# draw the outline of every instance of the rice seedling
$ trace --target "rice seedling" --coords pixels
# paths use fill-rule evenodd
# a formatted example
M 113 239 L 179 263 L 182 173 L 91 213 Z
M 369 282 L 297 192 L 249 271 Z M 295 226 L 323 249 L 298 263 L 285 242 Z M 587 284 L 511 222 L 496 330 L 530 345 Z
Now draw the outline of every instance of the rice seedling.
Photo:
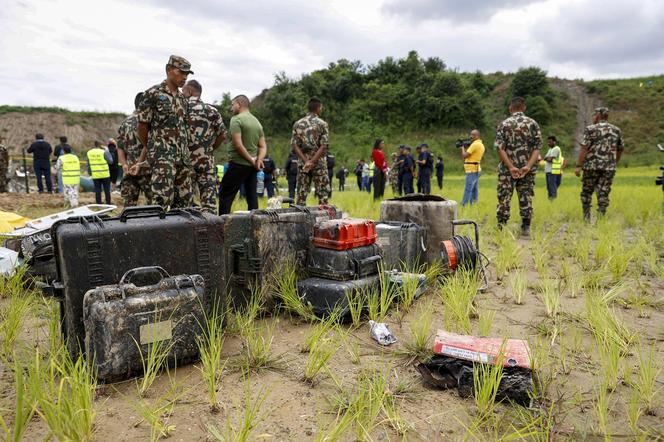
M 312 307 L 309 303 L 305 303 L 298 293 L 296 284 L 298 277 L 295 265 L 290 260 L 286 260 L 280 268 L 278 272 L 272 272 L 272 277 L 276 294 L 287 311 L 292 312 L 307 320 L 313 317 L 313 311 Z
M 607 264 L 614 282 L 621 281 L 625 275 L 632 260 L 632 256 L 621 250 L 612 255 L 608 260 Z
M 445 307 L 444 315 L 445 325 L 448 330 L 469 334 L 471 330 L 471 324 L 470 319 L 478 314 L 474 302 L 479 285 L 479 281 L 476 274 L 471 271 L 460 270 L 446 279 L 446 283 L 442 287 L 440 293 L 441 298 Z
M 517 268 L 521 260 L 521 258 L 514 235 L 506 229 L 502 229 L 504 230 L 496 237 L 498 249 L 494 261 L 496 268 L 497 278 L 502 279 L 509 270 Z
M 498 390 L 503 377 L 503 371 L 502 362 L 498 361 L 494 364 L 484 364 L 476 363 L 473 367 L 473 394 L 477 412 L 477 417 L 479 422 L 483 422 L 487 418 L 493 413 L 495 407 Z
M 637 388 L 631 388 L 627 404 L 627 415 L 630 429 L 633 435 L 637 435 L 639 432 L 639 422 L 642 416 L 643 412 L 640 395 Z
M 509 283 L 512 293 L 513 300 L 515 304 L 519 305 L 523 304 L 524 299 L 527 289 L 527 278 L 525 273 L 522 269 L 518 269 L 510 274 L 509 279 Z
M 420 307 L 416 316 L 417 319 L 410 322 L 411 340 L 405 344 L 405 353 L 409 356 L 424 361 L 428 360 L 433 355 L 430 343 L 431 339 L 431 332 L 430 332 L 432 321 L 433 305 L 430 301 Z
M 600 362 L 603 374 L 604 384 L 610 391 L 614 391 L 618 384 L 620 373 L 621 347 L 619 342 L 608 337 L 607 339 L 599 343 Z
M 28 367 L 28 387 L 29 393 L 37 405 L 36 411 L 46 423 L 52 436 L 59 440 L 91 440 L 95 415 L 93 404 L 96 387 L 96 380 L 87 363 L 81 357 L 73 362 L 66 351 L 60 352 L 62 356 L 61 360 L 52 359 L 42 361 L 40 351 L 36 349 L 33 360 Z
M 3 340 L 2 344 L 3 356 L 7 361 L 14 352 L 14 345 L 19 335 L 25 316 L 33 309 L 34 303 L 34 298 L 32 292 L 23 293 L 19 291 L 13 291 L 9 297 L 9 303 L 0 313 L 0 330 Z
M 552 318 L 556 316 L 560 310 L 561 300 L 561 296 L 559 286 L 556 281 L 550 280 L 543 281 L 540 287 L 540 297 L 545 307 L 546 316 Z
M 269 394 L 263 389 L 259 389 L 254 397 L 252 394 L 252 390 L 249 377 L 244 380 L 245 388 L 243 403 L 237 405 L 239 411 L 233 422 L 229 416 L 224 427 L 221 429 L 214 425 L 210 425 L 207 427 L 210 434 L 215 440 L 227 442 L 231 441 L 236 442 L 244 442 L 253 440 L 252 434 L 258 424 L 268 416 L 269 412 L 262 412 L 261 410 Z
M 246 333 L 246 330 L 252 328 L 254 322 L 258 317 L 260 312 L 263 307 L 263 296 L 261 290 L 252 288 L 251 297 L 248 301 L 247 304 L 241 307 L 237 308 L 232 316 L 233 320 L 233 326 L 232 331 L 241 334 Z
M 657 357 L 655 347 L 652 346 L 647 350 L 640 348 L 639 353 L 639 364 L 634 382 L 634 389 L 638 392 L 645 414 L 654 415 L 655 411 L 659 404 L 661 387 L 657 388 L 657 379 L 662 369 Z
M 15 398 L 13 406 L 14 413 L 13 424 L 10 429 L 8 421 L 4 416 L 0 415 L 0 427 L 3 431 L 5 440 L 16 442 L 22 441 L 28 424 L 32 419 L 36 411 L 36 404 L 29 392 L 26 383 L 28 380 L 23 368 L 15 357 L 13 369 L 14 375 L 14 386 Z
M 306 336 L 301 348 L 301 352 L 305 353 L 310 352 L 314 345 L 323 339 L 332 331 L 338 328 L 339 321 L 341 320 L 342 314 L 341 308 L 338 304 L 326 318 L 314 320 L 313 325 L 314 324 L 310 331 Z
M 308 358 L 304 370 L 303 381 L 311 385 L 315 385 L 315 379 L 320 372 L 326 369 L 329 361 L 338 350 L 339 346 L 334 340 L 328 338 L 315 342 L 310 350 Z
M 148 423 L 151 429 L 150 438 L 151 442 L 154 442 L 160 439 L 169 437 L 176 429 L 176 425 L 170 424 L 169 419 L 172 414 L 176 402 L 182 394 L 180 387 L 175 380 L 175 376 L 171 376 L 170 372 L 168 373 L 170 385 L 168 390 L 163 394 L 158 397 L 151 403 L 144 398 L 140 398 L 134 403 L 134 407 L 142 419 L 135 426 L 140 425 L 143 421 Z
M 420 281 L 418 277 L 403 277 L 403 283 L 398 298 L 400 304 L 400 308 L 403 309 L 404 314 L 409 311 L 416 297 L 420 291 Z M 416 274 L 418 269 L 414 269 L 414 271 L 408 273 Z
M 397 298 L 397 294 L 395 286 L 390 283 L 384 272 L 380 273 L 380 287 L 378 290 L 374 289 L 369 290 L 367 294 L 367 307 L 369 319 L 378 322 L 383 322 L 389 311 L 392 305 Z
M 353 327 L 357 327 L 361 324 L 361 319 L 368 296 L 368 291 L 364 289 L 356 291 L 346 291 L 346 297 L 348 309 Z
M 26 292 L 23 281 L 25 280 L 25 275 L 28 269 L 27 265 L 21 265 L 14 269 L 13 273 L 10 275 L 0 274 L 0 298 L 6 298 Z
M 622 353 L 626 353 L 630 345 L 635 338 L 635 334 L 631 332 L 620 318 L 605 302 L 603 302 L 601 297 L 595 294 L 589 293 L 586 297 L 585 314 L 588 327 L 593 334 L 598 344 L 605 342 L 616 342 L 620 347 Z
M 272 351 L 272 347 L 274 339 L 274 329 L 277 323 L 273 320 L 270 324 L 258 325 L 247 327 L 242 331 L 243 347 L 240 363 L 241 368 L 245 374 L 263 369 L 274 368 L 279 368 L 281 365 L 282 355 L 274 355 Z
M 610 439 L 610 434 L 609 421 L 610 423 L 609 411 L 612 407 L 611 402 L 612 394 L 610 389 L 605 385 L 600 385 L 595 387 L 595 399 L 593 405 L 600 433 L 607 439 Z
M 349 412 L 345 412 L 340 415 L 337 415 L 334 421 L 330 423 L 327 427 L 317 428 L 316 435 L 316 442 L 336 442 L 343 439 L 341 438 L 354 421 L 354 417 Z
M 574 243 L 573 252 L 573 256 L 579 265 L 585 270 L 589 270 L 590 266 L 591 239 L 591 238 L 586 235 L 582 235 L 581 237 L 577 239 Z
M 143 347 L 139 342 L 134 339 L 135 344 L 138 348 L 141 360 L 143 372 L 142 378 L 137 381 L 137 390 L 140 397 L 145 396 L 157 377 L 159 373 L 167 364 L 169 355 L 176 341 L 172 340 L 161 340 L 149 343 L 144 347 L 147 347 L 144 353 Z M 160 321 L 157 318 L 155 322 Z
M 535 268 L 537 272 L 541 278 L 545 278 L 548 276 L 547 257 L 546 247 L 542 246 L 541 247 L 540 251 L 533 251 L 533 256 Z
M 490 335 L 494 319 L 496 313 L 495 310 L 482 310 L 479 312 L 478 327 L 478 332 L 479 336 L 486 337 Z
M 221 356 L 224 340 L 224 333 L 223 328 L 224 316 L 220 311 L 219 304 L 215 304 L 210 311 L 205 313 L 205 323 L 201 324 L 203 332 L 201 337 L 197 342 L 199 350 L 201 367 L 200 369 L 207 391 L 208 403 L 212 411 L 216 413 L 219 409 L 217 394 L 217 385 L 220 379 L 225 363 L 222 362 Z
M 568 375 L 571 371 L 571 367 L 569 364 L 568 356 L 569 350 L 566 336 L 561 333 L 559 341 L 559 358 L 561 369 L 563 374 Z

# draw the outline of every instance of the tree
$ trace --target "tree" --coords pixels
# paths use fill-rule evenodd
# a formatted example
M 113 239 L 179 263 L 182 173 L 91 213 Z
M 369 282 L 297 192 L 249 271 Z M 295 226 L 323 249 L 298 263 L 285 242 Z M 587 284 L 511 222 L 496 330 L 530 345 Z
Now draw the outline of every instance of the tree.
M 518 70 L 513 79 L 510 88 L 511 96 L 508 100 L 515 96 L 520 96 L 525 98 L 530 97 L 541 96 L 551 102 L 553 98 L 546 75 L 546 72 L 537 67 L 527 67 Z
M 550 107 L 547 101 L 543 97 L 539 96 L 526 98 L 526 114 L 537 121 L 540 125 L 544 125 L 548 124 L 551 120 L 552 116 L 552 112 Z

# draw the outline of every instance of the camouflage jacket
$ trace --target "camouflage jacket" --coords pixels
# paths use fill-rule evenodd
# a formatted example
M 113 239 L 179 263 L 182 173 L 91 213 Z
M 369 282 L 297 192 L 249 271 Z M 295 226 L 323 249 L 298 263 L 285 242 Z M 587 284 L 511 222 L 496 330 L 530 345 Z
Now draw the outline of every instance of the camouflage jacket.
M 137 109 L 138 122 L 149 124 L 148 143 L 148 161 L 152 164 L 156 161 L 164 161 L 171 162 L 180 161 L 189 166 L 189 138 L 187 115 L 187 101 L 180 91 L 173 93 L 166 87 L 166 81 L 147 89 Z
M 226 128 L 222 118 L 218 110 L 211 105 L 205 103 L 198 97 L 190 97 L 188 100 L 188 106 L 189 146 L 189 150 L 192 151 L 202 147 L 206 155 L 212 155 L 212 150 L 213 144 L 219 135 L 226 132 Z
M 498 125 L 494 144 L 494 148 L 505 151 L 508 157 L 515 167 L 520 168 L 525 167 L 534 150 L 540 150 L 542 146 L 542 138 L 540 128 L 536 121 L 526 116 L 521 112 L 515 112 Z M 504 173 L 508 171 L 507 167 L 501 162 L 498 170 Z M 532 170 L 537 170 L 535 165 Z
M 304 154 L 312 154 L 316 152 L 320 146 L 329 146 L 329 128 L 327 123 L 314 113 L 310 113 L 293 124 L 291 146 L 297 145 Z
M 135 164 L 138 160 L 143 147 L 138 138 L 138 134 L 137 130 L 138 126 L 138 118 L 135 111 L 134 113 L 125 119 L 118 128 L 118 132 L 117 147 L 123 150 L 128 164 L 131 165 Z
M 624 144 L 621 130 L 616 126 L 604 121 L 586 127 L 581 144 L 587 148 L 587 152 L 585 158 L 583 166 L 583 170 L 615 170 L 617 152 L 624 150 Z
M 0 170 L 6 171 L 5 172 L 5 174 L 9 166 L 9 156 L 7 148 L 4 145 L 0 144 Z

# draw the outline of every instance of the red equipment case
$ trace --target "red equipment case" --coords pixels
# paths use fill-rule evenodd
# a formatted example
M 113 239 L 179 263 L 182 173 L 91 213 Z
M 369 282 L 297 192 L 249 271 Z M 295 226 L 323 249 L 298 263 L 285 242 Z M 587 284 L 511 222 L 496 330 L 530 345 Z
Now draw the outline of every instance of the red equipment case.
M 347 218 L 320 222 L 314 226 L 314 231 L 313 246 L 336 250 L 348 250 L 358 247 L 370 245 L 376 242 L 377 235 L 374 221 L 366 219 L 357 219 Z

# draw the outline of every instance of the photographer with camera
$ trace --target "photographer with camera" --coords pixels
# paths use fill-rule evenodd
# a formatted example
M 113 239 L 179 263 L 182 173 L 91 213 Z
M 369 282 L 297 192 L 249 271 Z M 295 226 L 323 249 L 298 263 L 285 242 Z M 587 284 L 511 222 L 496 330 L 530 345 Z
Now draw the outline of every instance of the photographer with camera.
M 485 152 L 485 148 L 480 137 L 480 131 L 474 128 L 471 132 L 468 140 L 458 140 L 455 146 L 461 150 L 461 156 L 464 162 L 465 182 L 464 193 L 462 201 L 462 206 L 469 204 L 476 204 L 478 201 L 478 186 L 481 169 L 480 163 Z

